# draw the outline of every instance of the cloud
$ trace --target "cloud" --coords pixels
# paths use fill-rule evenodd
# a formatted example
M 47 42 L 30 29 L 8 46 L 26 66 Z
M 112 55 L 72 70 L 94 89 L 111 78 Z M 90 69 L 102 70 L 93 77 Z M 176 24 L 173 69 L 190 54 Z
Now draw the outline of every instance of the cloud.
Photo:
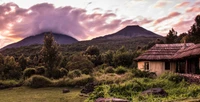
M 190 29 L 190 25 L 191 27 L 193 23 L 194 25 L 194 20 L 193 19 L 189 20 L 186 20 L 180 19 L 177 23 L 173 25 L 173 28 L 178 32 L 180 33 L 178 34 L 185 32 Z
M 156 2 L 153 7 L 157 8 L 161 8 L 167 5 L 168 3 L 169 2 L 165 1 L 160 0 Z
M 0 36 L 4 37 L 4 42 L 0 41 L 5 44 L 1 44 L 0 48 L 6 44 L 8 44 L 8 41 L 13 42 L 15 41 L 32 35 L 39 34 L 46 31 L 51 31 L 53 32 L 66 34 L 73 37 L 77 38 L 79 40 L 89 39 L 107 34 L 112 33 L 128 25 L 143 24 L 151 22 L 152 21 L 144 18 L 136 21 L 137 20 L 126 19 L 128 20 L 117 18 L 115 13 L 109 12 L 88 14 L 88 12 L 84 9 L 76 8 L 69 6 L 59 7 L 55 8 L 53 4 L 46 3 L 38 4 L 26 9 L 20 8 L 17 4 L 13 3 L 8 3 L 0 5 Z
M 190 3 L 191 2 L 183 2 L 181 3 L 180 3 L 176 5 L 175 4 L 175 8 L 179 8 L 188 6 Z
M 156 25 L 162 22 L 175 17 L 181 15 L 181 13 L 177 12 L 171 12 L 170 14 L 165 17 L 161 18 L 158 19 L 154 21 L 154 25 Z
M 185 12 L 189 13 L 194 12 L 195 13 L 199 13 L 200 11 L 200 7 L 191 7 L 185 10 L 187 11 Z
M 198 1 L 194 3 L 193 8 L 195 6 L 199 7 L 200 3 L 200 1 Z

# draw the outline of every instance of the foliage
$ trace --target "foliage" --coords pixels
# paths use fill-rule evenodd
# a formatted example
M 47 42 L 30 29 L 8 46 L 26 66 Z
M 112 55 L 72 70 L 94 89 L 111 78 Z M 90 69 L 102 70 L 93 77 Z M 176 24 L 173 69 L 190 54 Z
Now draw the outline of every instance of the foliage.
M 72 78 L 74 79 L 66 78 L 64 76 L 64 78 L 56 80 L 54 80 L 54 82 L 53 86 L 56 87 L 69 87 L 82 86 L 86 85 L 88 83 L 93 82 L 93 78 L 89 75 L 82 74 L 80 77 Z
M 60 69 L 61 75 L 62 77 L 67 76 L 67 74 L 70 72 L 64 68 L 62 68 Z
M 28 86 L 32 88 L 36 88 L 47 87 L 52 86 L 53 82 L 48 78 L 44 76 L 38 75 L 34 75 L 32 76 L 26 80 L 25 79 L 25 83 L 23 83 L 27 86 Z
M 36 68 L 36 74 L 43 75 L 45 75 L 46 69 L 44 66 L 39 66 L 37 67 Z
M 2 58 L 5 59 L 0 62 L 4 62 L 0 64 L 0 71 L 1 75 L 0 73 L 0 79 L 4 79 L 2 80 L 9 79 L 20 79 L 22 72 L 21 74 L 21 70 L 18 66 L 17 62 L 16 62 L 14 57 L 10 56 L 12 57 L 8 56 L 4 57 L 6 58 Z
M 81 71 L 77 69 L 76 70 L 70 71 L 68 75 L 68 77 L 74 79 L 72 78 L 79 77 L 81 76 Z
M 0 85 L 6 87 L 4 88 L 16 87 L 14 86 L 19 86 L 20 82 L 15 80 L 0 80 Z
M 89 46 L 84 53 L 87 55 L 89 55 L 94 56 L 92 55 L 97 56 L 100 54 L 99 48 L 97 46 L 91 45 L 93 46 Z
M 23 76 L 25 79 L 30 77 L 35 74 L 36 74 L 36 69 L 34 68 L 26 68 L 23 72 Z
M 169 30 L 169 32 L 166 37 L 166 42 L 167 44 L 176 43 L 177 36 L 177 32 L 172 28 L 173 29 Z
M 77 69 L 82 70 L 86 68 L 91 69 L 95 66 L 94 65 L 90 60 L 88 60 L 86 56 L 83 56 L 79 54 L 74 54 L 76 55 L 72 55 L 69 62 L 67 64 L 67 69 L 72 70 Z
M 19 61 L 19 65 L 22 70 L 26 69 L 27 65 L 27 61 L 23 54 L 19 57 L 18 63 Z
M 127 72 L 127 69 L 126 68 L 122 66 L 119 66 L 117 67 L 115 72 L 118 74 L 123 74 Z
M 179 99 L 184 99 L 190 97 L 198 97 L 200 94 L 199 95 L 200 90 L 200 86 L 192 84 L 189 84 L 183 80 L 183 81 L 176 83 L 167 79 L 158 78 L 154 79 L 146 78 L 133 78 L 135 79 L 131 80 L 125 82 L 121 84 L 117 84 L 103 85 L 96 87 L 95 91 L 91 94 L 87 100 L 88 101 L 92 101 L 100 97 L 114 97 L 118 98 L 127 99 L 134 102 L 141 101 L 149 102 L 166 101 L 171 101 Z M 164 97 L 159 97 L 151 95 L 149 96 L 142 96 L 141 93 L 143 91 L 152 88 L 157 88 L 155 87 L 159 87 L 164 89 L 168 94 L 168 96 Z
M 180 83 L 181 81 L 185 80 L 184 77 L 179 75 L 175 73 L 168 72 L 163 74 L 159 77 L 162 79 L 166 79 L 170 81 L 172 81 L 176 83 Z
M 102 54 L 102 59 L 104 63 L 110 65 L 110 66 L 114 65 L 113 58 L 114 52 L 110 50 L 108 50 L 108 51 Z
M 58 46 L 53 37 L 52 33 L 48 34 L 47 33 L 44 37 L 44 44 L 41 50 L 41 54 L 43 58 L 44 64 L 45 62 L 45 68 L 46 66 L 47 70 L 46 72 L 48 77 L 52 77 L 54 73 L 53 74 L 53 70 L 57 70 L 55 69 L 60 65 L 61 59 L 61 54 L 58 50 Z
M 187 41 L 195 43 L 200 43 L 200 15 L 197 15 L 195 19 L 195 23 L 193 24 L 188 32 L 189 36 L 188 35 Z
M 132 65 L 134 56 L 133 57 L 133 53 L 125 50 L 126 49 L 122 47 L 121 49 L 117 50 L 113 57 L 113 60 L 115 64 L 115 66 L 123 66 L 128 67 Z
M 155 78 L 157 76 L 156 73 L 147 71 L 142 71 L 137 69 L 133 69 L 132 71 L 133 75 L 133 77 L 144 78 L 142 77 L 151 78 Z
M 105 73 L 114 73 L 115 71 L 113 67 L 111 66 L 109 66 L 105 68 Z

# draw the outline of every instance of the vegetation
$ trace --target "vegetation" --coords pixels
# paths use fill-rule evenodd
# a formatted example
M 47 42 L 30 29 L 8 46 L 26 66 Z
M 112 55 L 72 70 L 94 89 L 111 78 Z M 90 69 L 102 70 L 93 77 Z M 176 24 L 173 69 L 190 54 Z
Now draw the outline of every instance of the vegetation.
M 179 76 L 172 74 L 168 75 L 166 74 L 162 76 L 166 76 L 169 78 L 163 77 L 159 77 L 155 79 L 145 78 L 134 78 L 130 80 L 124 82 L 120 84 L 107 84 L 99 86 L 94 91 L 87 100 L 87 101 L 91 101 L 96 99 L 100 97 L 106 97 L 104 98 L 114 97 L 131 100 L 132 102 L 143 101 L 147 102 L 164 101 L 168 101 L 184 99 L 190 97 L 194 97 L 192 98 L 198 97 L 200 96 L 199 91 L 200 93 L 200 86 L 194 84 L 190 84 L 188 83 L 183 79 L 179 82 L 172 80 L 171 82 L 171 78 L 179 79 Z M 164 89 L 168 94 L 168 96 L 166 97 L 161 97 L 150 95 L 149 96 L 145 95 L 141 95 L 141 92 L 148 89 L 153 88 L 157 88 L 155 87 L 159 87 Z
M 58 50 L 58 46 L 56 42 L 55 42 L 52 34 L 50 33 L 51 34 L 46 34 L 44 37 L 44 44 L 41 50 L 42 58 L 42 59 L 44 62 L 46 69 L 47 67 L 47 71 L 46 73 L 48 77 L 52 77 L 54 73 L 53 74 L 53 70 L 57 70 L 56 69 L 59 65 L 61 61 L 61 55 Z
M 0 86 L 5 86 L 5 88 L 13 87 L 21 85 L 27 86 L 31 88 L 56 87 L 81 87 L 89 83 L 94 83 L 98 85 L 93 93 L 89 95 L 86 101 L 93 101 L 99 97 L 114 97 L 126 99 L 133 101 L 171 101 L 191 97 L 193 98 L 200 97 L 200 87 L 195 84 L 191 84 L 187 83 L 185 79 L 177 74 L 167 73 L 158 77 L 157 78 L 156 74 L 151 72 L 138 70 L 137 65 L 134 59 L 146 50 L 156 44 L 165 43 L 179 43 L 185 40 L 188 42 L 199 43 L 200 39 L 199 30 L 200 32 L 200 14 L 195 19 L 195 23 L 187 33 L 183 33 L 178 36 L 177 32 L 172 28 L 169 33 L 166 37 L 166 41 L 162 41 L 165 39 L 159 38 L 142 38 L 115 40 L 100 39 L 98 40 L 84 41 L 69 45 L 59 45 L 55 42 L 53 37 L 51 33 L 45 35 L 44 40 L 44 45 L 33 45 L 25 47 L 16 48 L 8 49 L 1 51 L 0 58 Z M 149 96 L 145 96 L 141 95 L 141 92 L 150 88 L 154 88 L 159 87 L 164 89 L 168 93 L 168 97 L 159 97 L 151 95 Z M 60 101 L 66 101 L 65 98 L 60 98 Z M 22 89 L 31 90 L 31 89 L 22 87 Z M 41 101 L 49 101 L 47 100 L 41 99 Z

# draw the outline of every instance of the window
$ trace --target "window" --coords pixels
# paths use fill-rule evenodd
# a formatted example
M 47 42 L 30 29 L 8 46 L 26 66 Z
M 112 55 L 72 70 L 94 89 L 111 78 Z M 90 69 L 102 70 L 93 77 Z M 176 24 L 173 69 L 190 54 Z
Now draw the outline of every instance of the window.
M 170 70 L 170 62 L 165 62 L 165 70 Z
M 144 62 L 144 70 L 147 71 L 149 70 L 149 62 Z

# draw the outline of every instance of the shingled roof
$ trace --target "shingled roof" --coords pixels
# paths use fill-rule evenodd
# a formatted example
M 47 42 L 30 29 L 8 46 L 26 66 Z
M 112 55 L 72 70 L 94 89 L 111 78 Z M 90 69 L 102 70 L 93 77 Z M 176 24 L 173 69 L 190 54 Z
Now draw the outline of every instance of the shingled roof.
M 196 45 L 191 46 L 185 49 L 180 49 L 173 57 L 173 59 L 181 59 L 187 57 L 195 56 L 200 55 L 200 44 L 196 44 Z
M 196 45 L 193 43 L 189 43 L 183 44 L 185 43 L 181 43 L 179 44 L 157 44 L 155 45 L 144 53 L 135 59 L 135 60 L 139 61 L 144 60 L 149 60 L 147 61 L 151 60 L 155 61 L 162 60 L 168 60 L 173 59 L 174 55 L 180 50 L 182 49 L 186 49 L 187 48 Z

